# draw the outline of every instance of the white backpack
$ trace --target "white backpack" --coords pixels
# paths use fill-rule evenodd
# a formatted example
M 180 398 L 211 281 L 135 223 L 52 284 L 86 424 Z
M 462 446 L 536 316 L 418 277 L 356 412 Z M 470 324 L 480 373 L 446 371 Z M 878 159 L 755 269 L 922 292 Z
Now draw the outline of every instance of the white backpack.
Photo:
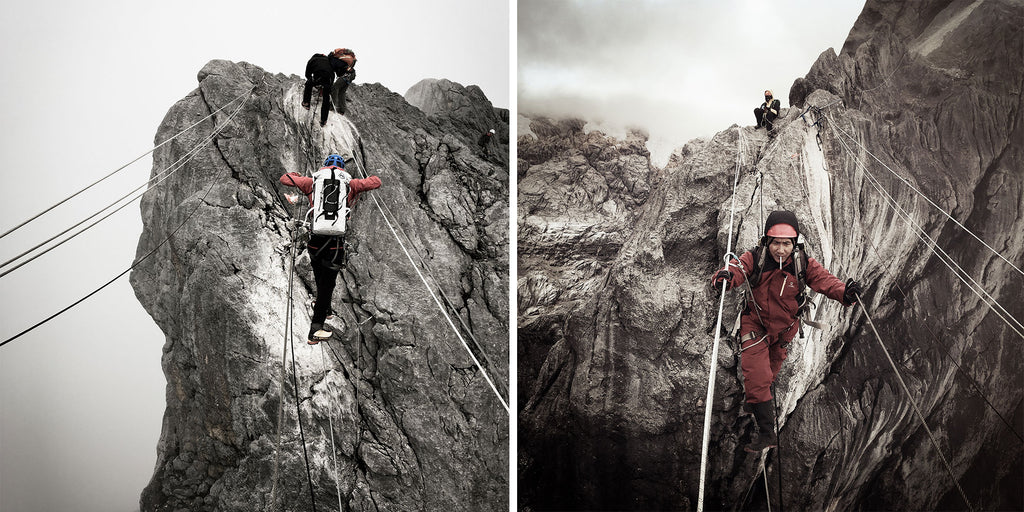
M 313 188 L 313 204 L 310 212 L 312 216 L 312 233 L 317 235 L 336 236 L 344 235 L 346 228 L 346 220 L 350 210 L 347 204 L 347 200 L 351 176 L 342 169 L 334 167 L 320 169 L 313 174 L 314 183 Z

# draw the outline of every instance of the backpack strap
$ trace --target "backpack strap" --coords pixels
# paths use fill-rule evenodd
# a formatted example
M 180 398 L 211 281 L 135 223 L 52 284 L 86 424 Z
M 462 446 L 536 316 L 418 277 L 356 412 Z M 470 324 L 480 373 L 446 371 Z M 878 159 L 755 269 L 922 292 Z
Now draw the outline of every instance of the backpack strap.
M 756 287 L 760 282 L 768 251 L 763 243 L 755 248 L 753 256 L 753 266 L 747 278 L 751 288 Z

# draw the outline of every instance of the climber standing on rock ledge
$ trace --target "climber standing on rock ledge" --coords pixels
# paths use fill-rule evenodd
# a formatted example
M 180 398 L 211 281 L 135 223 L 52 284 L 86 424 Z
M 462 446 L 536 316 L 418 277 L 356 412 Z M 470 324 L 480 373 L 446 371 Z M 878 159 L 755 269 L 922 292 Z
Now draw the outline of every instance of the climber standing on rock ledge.
M 333 86 L 332 93 L 332 99 L 337 112 L 344 115 L 346 111 L 346 92 L 349 85 L 355 80 L 356 74 L 354 67 L 357 60 L 354 53 L 351 49 L 343 48 L 337 48 L 331 54 L 344 62 L 347 66 L 346 70 L 340 73 Z
M 316 344 L 330 337 L 333 333 L 323 326 L 331 307 L 333 292 L 338 274 L 342 268 L 344 253 L 344 236 L 334 236 L 315 234 L 315 227 L 307 245 L 316 288 L 316 295 L 308 338 L 308 344 Z M 360 193 L 381 187 L 381 179 L 377 176 L 372 176 L 362 179 L 352 179 L 344 169 L 344 160 L 340 155 L 330 154 L 319 172 L 327 170 L 340 181 L 347 184 L 347 194 L 346 207 L 353 208 Z M 310 205 L 314 204 L 315 196 L 324 195 L 324 190 L 314 195 L 314 190 L 317 182 L 312 178 L 303 176 L 295 172 L 289 172 L 279 178 L 282 184 L 298 188 L 309 197 Z
M 774 129 L 773 122 L 778 116 L 781 108 L 781 104 L 779 100 L 773 98 L 773 94 L 771 90 L 765 90 L 765 101 L 759 108 L 755 108 L 754 112 L 757 123 L 756 129 L 763 126 L 770 132 Z
M 789 211 L 774 211 L 769 215 L 765 225 L 765 234 L 757 247 L 730 261 L 728 265 L 713 276 L 712 285 L 718 289 L 724 281 L 728 290 L 746 283 L 750 296 L 741 317 L 740 330 L 740 351 L 747 411 L 752 409 L 760 435 L 744 448 L 749 452 L 758 452 L 778 445 L 771 387 L 787 355 L 786 347 L 801 328 L 799 318 L 808 308 L 805 286 L 847 306 L 854 304 L 862 289 L 856 281 L 849 279 L 845 284 L 833 275 L 814 259 L 807 256 L 802 245 L 797 243 L 799 227 L 796 215 Z

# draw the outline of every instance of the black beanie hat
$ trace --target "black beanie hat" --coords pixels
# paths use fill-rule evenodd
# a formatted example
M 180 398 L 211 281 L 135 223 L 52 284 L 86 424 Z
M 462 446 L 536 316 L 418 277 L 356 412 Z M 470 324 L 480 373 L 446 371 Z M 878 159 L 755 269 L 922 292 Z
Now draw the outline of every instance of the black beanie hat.
M 764 233 L 767 234 L 771 227 L 778 224 L 786 224 L 792 226 L 797 233 L 798 237 L 800 231 L 798 221 L 795 213 L 790 211 L 774 211 L 769 214 L 764 227 Z

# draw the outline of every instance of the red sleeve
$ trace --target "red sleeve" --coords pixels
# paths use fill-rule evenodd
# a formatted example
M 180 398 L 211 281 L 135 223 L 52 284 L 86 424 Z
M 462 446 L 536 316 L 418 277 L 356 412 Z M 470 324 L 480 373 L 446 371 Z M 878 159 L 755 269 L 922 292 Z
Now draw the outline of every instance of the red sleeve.
M 808 258 L 808 267 L 805 281 L 808 286 L 817 292 L 821 293 L 834 300 L 842 302 L 846 287 L 844 283 L 832 274 L 813 258 Z
M 347 202 L 351 207 L 355 202 L 359 193 L 366 191 L 375 189 L 381 187 L 381 181 L 379 177 L 375 176 L 370 176 L 363 179 L 352 179 L 349 183 L 349 192 Z
M 280 182 L 285 185 L 299 188 L 304 194 L 309 195 L 312 193 L 313 185 L 313 179 L 308 177 L 304 177 L 295 172 L 291 172 L 281 175 Z
M 381 187 L 381 179 L 377 176 L 370 176 L 364 179 L 352 179 L 349 184 L 350 189 L 350 193 L 354 193 L 357 194 L 366 191 L 375 189 Z
M 714 285 L 713 280 L 715 275 L 721 270 L 728 270 L 732 272 L 733 276 L 730 283 L 730 288 L 742 285 L 746 279 L 744 272 L 749 273 L 753 267 L 753 254 L 749 251 L 745 251 L 740 257 L 738 263 L 735 258 L 731 259 L 729 267 L 724 267 L 716 271 L 712 276 L 712 285 Z M 736 267 L 737 264 L 742 264 L 742 270 Z

